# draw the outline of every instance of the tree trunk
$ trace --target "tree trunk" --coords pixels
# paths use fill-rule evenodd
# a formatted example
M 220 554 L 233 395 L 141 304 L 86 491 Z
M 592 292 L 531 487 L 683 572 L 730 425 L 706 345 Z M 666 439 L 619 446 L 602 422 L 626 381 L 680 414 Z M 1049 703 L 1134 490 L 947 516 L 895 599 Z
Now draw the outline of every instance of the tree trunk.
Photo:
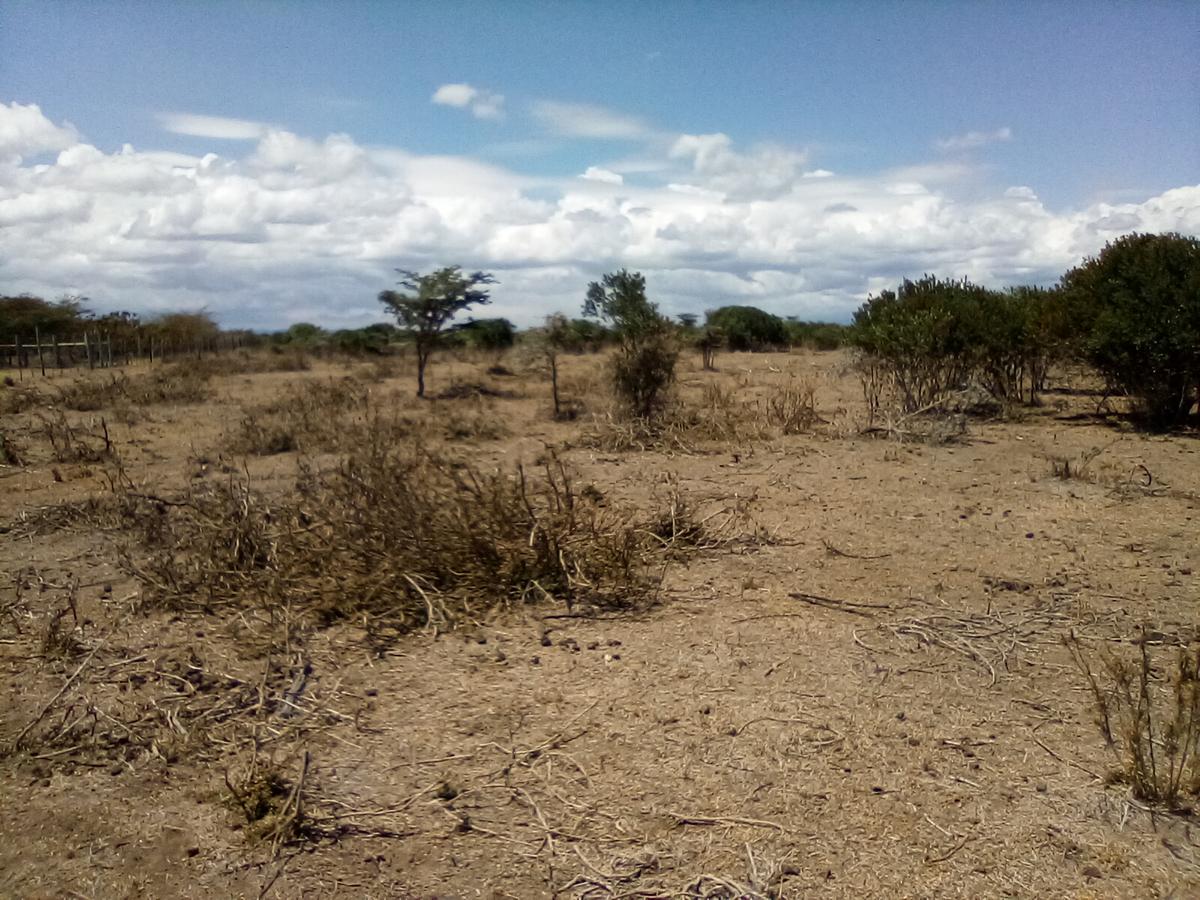
M 417 356 L 417 389 L 416 396 L 422 399 L 425 395 L 425 369 L 428 359 L 428 353 L 423 349 L 418 347 Z
M 554 416 L 556 420 L 561 419 L 560 395 L 559 397 L 557 359 L 551 356 L 550 363 L 550 367 Z

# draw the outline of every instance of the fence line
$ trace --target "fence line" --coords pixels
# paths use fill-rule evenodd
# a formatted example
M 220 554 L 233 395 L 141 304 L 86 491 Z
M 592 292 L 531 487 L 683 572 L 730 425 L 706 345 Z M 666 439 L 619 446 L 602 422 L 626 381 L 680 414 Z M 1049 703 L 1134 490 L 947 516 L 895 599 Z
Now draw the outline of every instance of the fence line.
M 147 360 L 151 363 L 182 358 L 199 358 L 242 348 L 245 344 L 241 336 L 224 336 L 192 340 L 172 339 L 139 334 L 125 336 L 115 344 L 113 334 L 92 330 L 72 337 L 44 336 L 36 328 L 31 340 L 28 335 L 14 334 L 8 343 L 0 343 L 0 368 L 16 369 L 22 379 L 26 371 L 46 376 L 48 369 L 55 371 L 85 366 L 89 369 L 106 368 L 128 365 L 136 359 Z

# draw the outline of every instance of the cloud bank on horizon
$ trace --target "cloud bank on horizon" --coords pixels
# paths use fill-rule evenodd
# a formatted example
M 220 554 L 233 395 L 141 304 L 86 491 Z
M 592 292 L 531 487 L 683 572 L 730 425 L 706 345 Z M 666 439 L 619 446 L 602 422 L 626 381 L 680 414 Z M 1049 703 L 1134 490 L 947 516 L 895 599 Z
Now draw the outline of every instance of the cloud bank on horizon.
M 930 141 L 939 158 L 925 165 L 848 176 L 815 164 L 805 149 L 772 144 L 739 147 L 727 134 L 668 134 L 642 119 L 592 105 L 539 99 L 526 110 L 534 124 L 557 139 L 636 142 L 637 156 L 603 156 L 573 176 L 531 176 L 473 157 L 420 155 L 397 146 L 362 145 L 349 135 L 302 136 L 273 124 L 171 111 L 157 116 L 161 129 L 215 142 L 203 157 L 127 145 L 109 152 L 92 145 L 67 121 L 56 122 L 36 105 L 0 102 L 0 292 L 88 295 L 96 308 L 140 311 L 206 308 L 227 326 L 273 328 L 304 320 L 342 328 L 382 319 L 375 295 L 394 281 L 393 268 L 424 269 L 450 264 L 493 271 L 498 279 L 489 313 L 531 325 L 555 310 L 577 315 L 588 280 L 622 266 L 645 272 L 652 297 L 669 313 L 695 312 L 732 302 L 808 319 L 844 319 L 871 293 L 927 271 L 989 284 L 1048 283 L 1114 238 L 1132 231 L 1200 233 L 1200 185 L 1183 185 L 1135 203 L 1099 203 L 1076 209 L 1048 210 L 1030 184 L 990 188 L 971 152 L 1018 138 L 1008 127 L 971 131 Z M 486 121 L 505 116 L 504 96 L 488 89 L 460 82 L 437 87 L 430 100 Z

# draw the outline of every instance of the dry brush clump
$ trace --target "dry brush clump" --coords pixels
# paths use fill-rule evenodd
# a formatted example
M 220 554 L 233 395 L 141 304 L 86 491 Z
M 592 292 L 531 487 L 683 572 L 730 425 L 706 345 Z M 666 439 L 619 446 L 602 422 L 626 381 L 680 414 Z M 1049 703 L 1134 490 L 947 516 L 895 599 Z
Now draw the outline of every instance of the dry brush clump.
M 229 437 L 229 450 L 239 454 L 269 455 L 299 450 L 310 452 L 331 452 L 358 444 L 367 425 L 383 426 L 378 417 L 384 412 L 373 403 L 371 389 L 357 379 L 346 377 L 326 380 L 308 380 L 290 387 L 278 398 L 270 402 L 246 408 L 239 424 Z
M 695 452 L 702 446 L 741 444 L 766 440 L 779 435 L 809 434 L 825 421 L 816 410 L 815 388 L 807 384 L 775 386 L 764 397 L 746 400 L 739 397 L 736 389 L 710 383 L 703 386 L 699 403 L 691 403 L 679 398 L 655 418 L 625 417 L 611 413 L 594 416 L 583 434 L 583 445 L 614 452 L 653 450 Z
M 68 384 L 55 387 L 56 395 L 52 401 L 56 406 L 77 411 L 98 411 L 122 404 L 140 407 L 154 405 L 200 403 L 209 397 L 208 375 L 194 364 L 175 363 L 154 368 L 145 374 L 108 373 L 102 376 L 78 378 Z
M 17 414 L 47 404 L 47 398 L 31 384 L 15 381 L 7 376 L 0 385 L 0 414 Z
M 297 451 L 304 453 L 348 452 L 375 442 L 405 442 L 417 438 L 454 441 L 497 440 L 509 434 L 501 418 L 496 414 L 491 396 L 469 391 L 447 399 L 434 399 L 416 409 L 392 395 L 375 391 L 360 378 L 345 377 L 297 384 L 272 402 L 246 408 L 238 425 L 228 436 L 228 449 L 235 454 L 269 455 Z
M 60 409 L 48 414 L 37 414 L 38 425 L 35 432 L 50 446 L 53 461 L 60 463 L 93 463 L 113 459 L 116 453 L 106 421 L 102 418 L 91 426 L 71 422 Z
M 441 628 L 481 615 L 495 607 L 540 602 L 616 607 L 633 605 L 655 594 L 661 548 L 650 539 L 632 512 L 596 505 L 576 490 L 570 470 L 551 453 L 535 469 L 487 470 L 410 443 L 394 446 L 381 436 L 328 471 L 306 470 L 292 492 L 273 500 L 236 478 L 192 488 L 186 496 L 162 500 L 168 511 L 164 547 L 130 548 L 124 565 L 141 580 L 149 597 L 167 605 L 212 610 L 225 606 L 285 605 L 319 623 L 359 613 L 380 617 L 401 631 L 430 626 Z
M 1102 650 L 1099 654 L 1099 666 L 1094 666 L 1082 642 L 1073 634 L 1066 639 L 1067 646 L 1091 693 L 1097 714 L 1097 723 L 1107 746 L 1118 756 L 1121 766 L 1116 779 L 1129 783 L 1138 799 L 1176 810 L 1184 805 L 1184 797 L 1194 799 L 1200 792 L 1200 648 L 1179 648 L 1173 665 L 1156 660 L 1149 648 L 1155 634 L 1144 629 L 1136 642 L 1139 650 L 1133 658 Z

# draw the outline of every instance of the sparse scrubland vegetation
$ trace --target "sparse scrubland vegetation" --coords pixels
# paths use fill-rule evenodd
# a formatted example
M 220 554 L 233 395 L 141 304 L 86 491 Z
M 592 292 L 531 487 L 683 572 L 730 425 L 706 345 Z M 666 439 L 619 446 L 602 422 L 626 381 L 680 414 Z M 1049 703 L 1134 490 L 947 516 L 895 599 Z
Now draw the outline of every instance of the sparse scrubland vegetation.
M 1188 896 L 1200 889 L 1190 823 L 1200 802 L 1197 580 L 1200 467 L 1195 434 L 1200 371 L 1200 244 L 1190 237 L 1137 235 L 1117 241 L 1049 287 L 1000 290 L 930 275 L 869 298 L 848 327 L 792 321 L 740 306 L 667 320 L 638 272 L 614 271 L 581 291 L 582 311 L 517 334 L 504 319 L 455 320 L 487 299 L 487 273 L 404 273 L 403 290 L 379 296 L 397 324 L 336 333 L 307 324 L 223 346 L 204 316 L 112 319 L 135 347 L 139 329 L 171 325 L 178 333 L 126 365 L 11 370 L 0 392 L 0 663 L 7 701 L 1 709 L 0 893 L 16 896 L 435 896 L 770 898 L 810 896 Z M 83 302 L 0 301 L 0 333 L 33 322 L 39 332 L 84 321 Z

